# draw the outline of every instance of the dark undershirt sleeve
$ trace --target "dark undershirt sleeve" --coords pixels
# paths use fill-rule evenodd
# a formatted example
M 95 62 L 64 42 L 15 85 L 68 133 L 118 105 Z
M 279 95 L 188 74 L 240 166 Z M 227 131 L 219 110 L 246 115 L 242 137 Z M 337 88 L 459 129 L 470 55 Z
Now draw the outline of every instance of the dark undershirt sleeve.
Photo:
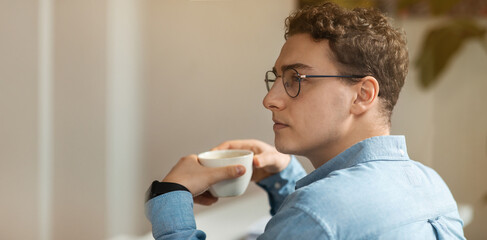
M 154 181 L 149 188 L 146 193 L 146 202 L 152 199 L 153 198 L 163 194 L 175 191 L 186 191 L 190 192 L 186 187 L 180 184 L 176 183 L 168 182 L 164 182 Z

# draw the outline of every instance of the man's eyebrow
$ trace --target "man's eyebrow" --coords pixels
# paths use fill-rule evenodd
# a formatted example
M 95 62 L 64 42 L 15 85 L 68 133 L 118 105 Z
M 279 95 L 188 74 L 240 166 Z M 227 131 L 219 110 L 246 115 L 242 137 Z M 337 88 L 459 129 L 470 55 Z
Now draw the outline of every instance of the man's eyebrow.
M 281 66 L 281 70 L 284 71 L 290 69 L 311 69 L 312 67 L 308 65 L 301 63 L 296 63 L 292 64 L 286 65 Z M 277 70 L 275 66 L 271 68 L 274 73 L 277 73 Z
M 292 69 L 308 69 L 312 68 L 311 66 L 301 63 L 295 63 L 293 64 L 285 65 L 281 66 L 281 70 L 284 72 L 285 70 Z

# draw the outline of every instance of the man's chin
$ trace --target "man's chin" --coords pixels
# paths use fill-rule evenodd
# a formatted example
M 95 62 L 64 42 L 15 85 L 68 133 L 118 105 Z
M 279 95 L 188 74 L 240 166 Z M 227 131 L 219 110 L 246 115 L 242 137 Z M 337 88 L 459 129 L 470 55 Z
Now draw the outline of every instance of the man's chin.
M 292 148 L 292 146 L 288 146 L 291 144 L 287 142 L 285 142 L 281 140 L 276 137 L 275 140 L 275 147 L 277 151 L 281 153 L 286 154 L 296 155 L 296 153 L 295 149 Z

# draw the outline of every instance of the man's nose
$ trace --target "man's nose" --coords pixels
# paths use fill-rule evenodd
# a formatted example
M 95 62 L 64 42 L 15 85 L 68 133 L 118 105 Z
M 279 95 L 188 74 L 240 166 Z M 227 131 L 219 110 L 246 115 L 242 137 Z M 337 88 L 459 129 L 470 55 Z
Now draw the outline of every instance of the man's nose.
M 285 98 L 288 97 L 286 92 L 282 83 L 282 79 L 280 77 L 276 79 L 276 81 L 263 100 L 263 104 L 266 109 L 273 111 L 277 111 L 281 110 L 285 108 Z

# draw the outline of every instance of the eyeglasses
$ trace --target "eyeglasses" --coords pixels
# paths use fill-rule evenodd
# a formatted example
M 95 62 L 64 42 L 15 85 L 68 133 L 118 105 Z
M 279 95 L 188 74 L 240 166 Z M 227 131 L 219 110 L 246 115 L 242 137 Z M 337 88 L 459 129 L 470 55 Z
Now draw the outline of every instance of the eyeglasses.
M 275 72 L 271 70 L 266 72 L 265 80 L 267 89 L 269 92 L 276 81 L 278 77 L 282 77 L 282 81 L 286 92 L 292 99 L 298 96 L 300 92 L 302 79 L 307 78 L 328 78 L 332 77 L 345 78 L 362 78 L 367 75 L 303 75 L 298 73 L 298 71 L 292 68 L 284 70 L 282 76 L 278 76 Z

